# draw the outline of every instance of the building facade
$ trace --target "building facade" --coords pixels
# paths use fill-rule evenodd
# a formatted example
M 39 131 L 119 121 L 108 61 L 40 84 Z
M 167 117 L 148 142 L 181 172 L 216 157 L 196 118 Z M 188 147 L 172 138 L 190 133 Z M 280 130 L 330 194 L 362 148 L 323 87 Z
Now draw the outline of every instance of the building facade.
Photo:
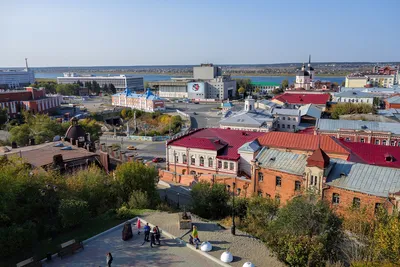
M 123 92 L 112 95 L 112 105 L 115 106 L 127 107 L 148 112 L 161 111 L 165 110 L 165 101 L 159 97 L 155 95 L 148 89 L 145 94 L 137 94 L 127 89 Z
M 385 105 L 385 109 L 400 109 L 400 95 L 395 95 L 393 96 L 388 98 L 384 100 Z
M 356 91 L 344 91 L 346 92 L 335 93 L 333 97 L 333 101 L 335 102 L 342 103 L 355 103 L 355 104 L 359 103 L 363 103 L 373 105 L 374 95 L 369 93 L 362 92 Z
M 113 84 L 118 91 L 122 91 L 127 88 L 131 90 L 140 91 L 144 91 L 144 86 L 143 77 L 136 77 L 127 75 L 111 76 L 94 76 L 96 75 L 83 76 L 75 73 L 70 72 L 64 73 L 64 77 L 57 77 L 57 84 L 72 84 L 80 82 L 84 83 L 87 82 L 94 82 L 94 81 L 98 83 L 100 87 L 107 85 Z
M 149 82 L 150 87 L 158 90 L 160 97 L 171 98 L 188 98 L 194 101 L 218 101 L 236 97 L 236 81 L 232 79 L 229 75 L 222 75 L 222 71 L 220 67 L 215 66 L 212 64 L 201 64 L 203 65 L 193 67 L 193 77 L 189 78 L 173 78 L 170 80 L 165 81 Z
M 62 96 L 57 95 L 51 96 L 46 96 L 44 87 L 38 89 L 31 87 L 26 87 L 26 90 L 22 90 L 8 91 L 0 92 L 0 107 L 7 109 L 8 114 L 9 118 L 15 118 L 24 110 L 28 111 L 34 114 L 41 113 L 47 113 L 53 111 L 61 105 L 62 100 Z
M 35 82 L 35 79 L 33 70 L 27 68 L 23 70 L 0 70 L 0 89 L 13 89 L 25 87 Z
M 297 109 L 283 109 L 275 108 L 277 109 L 273 109 L 272 113 L 274 117 L 276 120 L 275 128 L 277 131 L 290 132 L 295 132 L 300 122 L 300 111 Z
M 279 88 L 280 86 L 280 84 L 279 83 L 267 82 L 251 82 L 250 85 L 250 89 L 253 91 L 260 90 L 260 93 L 264 94 L 269 93 L 270 93 L 274 90 Z
M 397 79 L 398 75 L 394 74 L 376 73 L 353 73 L 346 76 L 345 85 L 345 87 L 380 87 L 387 88 L 397 84 Z
M 338 120 L 324 119 L 320 119 L 315 130 L 315 134 L 328 135 L 337 138 L 337 139 L 342 138 L 347 141 L 365 143 L 388 146 L 400 146 L 400 123 L 393 123 L 369 121 Z

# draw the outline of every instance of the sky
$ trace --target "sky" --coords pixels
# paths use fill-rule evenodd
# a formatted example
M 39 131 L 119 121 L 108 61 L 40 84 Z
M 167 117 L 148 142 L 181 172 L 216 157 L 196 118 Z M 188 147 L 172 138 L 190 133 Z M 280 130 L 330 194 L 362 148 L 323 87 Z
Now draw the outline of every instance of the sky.
M 180 65 L 205 63 L 226 64 L 261 64 L 299 62 L 307 61 L 310 53 L 314 62 L 345 62 L 362 61 L 377 62 L 400 61 L 400 33 L 399 20 L 400 0 L 394 0 L 259 0 L 162 0 L 125 0 L 96 0 L 47 0 L 0 0 L 0 67 L 24 67 L 24 58 L 28 58 L 31 67 L 66 66 L 123 66 L 146 65 Z

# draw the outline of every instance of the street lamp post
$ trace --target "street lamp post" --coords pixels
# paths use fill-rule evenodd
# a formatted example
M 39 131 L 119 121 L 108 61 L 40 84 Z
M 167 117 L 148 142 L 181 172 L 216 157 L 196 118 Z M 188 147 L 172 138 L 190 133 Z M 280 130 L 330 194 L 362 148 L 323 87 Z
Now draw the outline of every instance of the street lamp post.
M 235 220 L 235 206 L 234 202 L 235 196 L 235 188 L 236 184 L 237 183 L 233 182 L 232 191 L 232 221 L 231 234 L 234 235 L 235 235 L 235 227 L 236 229 Z M 230 194 L 230 185 L 227 185 L 228 191 Z
M 177 206 L 178 210 L 180 207 L 180 203 L 179 199 L 180 193 L 177 193 Z

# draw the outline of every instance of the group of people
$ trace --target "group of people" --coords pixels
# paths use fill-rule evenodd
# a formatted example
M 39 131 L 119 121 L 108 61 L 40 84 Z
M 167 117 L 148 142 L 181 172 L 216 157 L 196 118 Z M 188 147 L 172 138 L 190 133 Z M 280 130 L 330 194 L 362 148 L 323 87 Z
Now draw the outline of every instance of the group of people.
M 160 244 L 160 238 L 161 234 L 159 229 L 158 226 L 153 227 L 153 229 L 152 230 L 148 223 L 144 226 L 144 236 L 145 234 L 144 240 L 145 242 L 149 242 L 150 240 L 150 246 L 153 247 L 153 245 L 156 245 L 156 241 L 159 246 Z

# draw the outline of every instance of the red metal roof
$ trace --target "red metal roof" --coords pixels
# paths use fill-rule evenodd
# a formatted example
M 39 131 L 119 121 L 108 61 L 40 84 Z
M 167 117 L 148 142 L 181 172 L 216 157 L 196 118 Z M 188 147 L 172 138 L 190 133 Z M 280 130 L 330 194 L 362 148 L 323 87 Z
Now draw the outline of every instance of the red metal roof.
M 313 151 L 318 149 L 318 144 L 320 141 L 320 148 L 328 153 L 332 153 L 345 154 L 349 155 L 349 151 L 334 141 L 332 137 L 324 135 L 315 135 L 303 134 L 284 132 L 269 132 L 258 138 L 260 145 L 269 147 L 295 149 L 309 151 Z
M 197 130 L 177 139 L 169 141 L 168 145 L 178 146 L 190 148 L 195 148 L 209 150 L 213 150 L 217 151 L 217 158 L 231 160 L 238 160 L 240 156 L 238 153 L 238 149 L 244 144 L 253 140 L 264 134 L 265 133 L 258 132 L 235 130 L 228 129 L 210 128 Z
M 356 142 L 348 142 L 339 138 L 337 141 L 349 150 L 352 154 L 348 160 L 354 162 L 370 164 L 381 166 L 396 168 L 400 168 L 400 148 L 395 146 L 390 146 L 378 145 Z M 386 161 L 386 158 L 391 156 L 391 161 Z
M 326 93 L 316 94 L 311 94 L 291 93 L 285 93 L 272 98 L 285 103 L 294 104 L 325 104 L 329 101 L 330 97 L 330 95 Z
M 308 157 L 307 162 L 307 166 L 314 166 L 318 167 L 322 169 L 328 166 L 330 161 L 330 159 L 328 155 L 322 150 L 319 147 L 318 149 L 314 151 L 310 157 Z

